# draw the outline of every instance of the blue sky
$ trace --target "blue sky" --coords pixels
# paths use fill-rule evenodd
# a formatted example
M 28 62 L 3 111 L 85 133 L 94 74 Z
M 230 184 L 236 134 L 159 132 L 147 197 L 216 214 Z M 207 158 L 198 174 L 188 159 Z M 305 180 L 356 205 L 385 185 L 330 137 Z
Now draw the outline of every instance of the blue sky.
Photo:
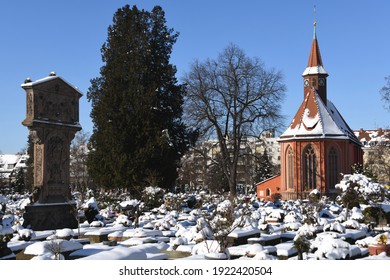
M 317 6 L 317 34 L 324 65 L 328 73 L 328 97 L 337 107 L 352 129 L 372 129 L 380 127 L 389 128 L 390 113 L 382 107 L 379 91 L 385 84 L 384 77 L 390 75 L 390 32 L 390 1 L 384 0 L 361 1 L 317 0 L 282 1 L 250 0 L 168 0 L 164 1 L 78 0 L 56 1 L 40 0 L 3 1 L 0 5 L 0 34 L 2 41 L 0 45 L 0 153 L 15 153 L 26 147 L 28 129 L 21 124 L 25 117 L 25 92 L 20 86 L 27 76 L 34 80 L 46 77 L 52 70 L 85 93 L 80 102 L 80 122 L 85 131 L 92 132 L 92 123 L 89 117 L 91 107 L 85 98 L 91 79 L 99 75 L 99 70 L 102 65 L 100 49 L 107 37 L 107 30 L 117 9 L 127 4 L 150 10 L 155 5 L 161 5 L 166 13 L 167 25 L 180 33 L 170 61 L 178 68 L 177 76 L 179 80 L 195 59 L 215 58 L 230 43 L 235 43 L 251 57 L 260 57 L 267 66 L 283 71 L 287 90 L 281 110 L 286 117 L 286 127 L 294 116 L 303 98 L 303 84 L 301 75 L 306 66 L 312 40 L 314 15 L 313 6 Z

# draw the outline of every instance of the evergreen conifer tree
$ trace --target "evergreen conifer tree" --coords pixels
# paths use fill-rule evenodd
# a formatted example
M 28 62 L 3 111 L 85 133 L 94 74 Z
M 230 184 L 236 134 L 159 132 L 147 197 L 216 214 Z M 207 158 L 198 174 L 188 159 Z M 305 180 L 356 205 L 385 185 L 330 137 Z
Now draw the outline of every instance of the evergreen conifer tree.
M 108 37 L 101 50 L 104 65 L 100 68 L 100 76 L 92 80 L 87 95 L 88 100 L 92 102 L 91 116 L 94 124 L 94 128 L 90 140 L 90 152 L 88 162 L 89 173 L 98 185 L 110 188 L 116 187 L 129 188 L 135 196 L 139 195 L 142 188 L 149 185 L 158 186 L 168 188 L 172 186 L 177 176 L 177 167 L 180 157 L 189 147 L 193 135 L 181 120 L 184 86 L 178 84 L 175 77 L 176 69 L 169 61 L 172 48 L 179 34 L 166 26 L 165 14 L 161 7 L 155 6 L 151 12 L 126 5 L 115 13 L 112 24 L 108 29 Z
M 259 158 L 256 170 L 256 180 L 257 182 L 261 182 L 270 178 L 274 176 L 275 167 L 269 157 L 267 150 L 265 149 L 263 153 Z

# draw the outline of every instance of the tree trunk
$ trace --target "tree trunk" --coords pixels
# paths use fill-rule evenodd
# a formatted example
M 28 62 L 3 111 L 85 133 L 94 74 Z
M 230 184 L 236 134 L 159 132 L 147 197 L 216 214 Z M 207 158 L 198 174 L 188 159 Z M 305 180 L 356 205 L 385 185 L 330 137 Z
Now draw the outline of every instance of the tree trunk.
M 237 194 L 236 187 L 236 180 L 232 179 L 233 178 L 229 178 L 229 187 L 231 199 L 234 199 L 235 198 Z

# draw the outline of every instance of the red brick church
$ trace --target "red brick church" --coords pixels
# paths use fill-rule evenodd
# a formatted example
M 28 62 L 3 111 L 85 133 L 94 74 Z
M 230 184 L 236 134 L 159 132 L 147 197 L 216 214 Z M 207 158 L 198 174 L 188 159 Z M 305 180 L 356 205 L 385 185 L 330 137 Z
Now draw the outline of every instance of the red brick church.
M 290 199 L 305 198 L 313 189 L 317 189 L 322 194 L 330 195 L 335 192 L 335 184 L 341 180 L 341 173 L 347 174 L 351 172 L 351 166 L 355 163 L 363 163 L 363 154 L 360 143 L 333 103 L 327 99 L 327 80 L 328 74 L 323 65 L 316 33 L 316 24 L 315 22 L 313 39 L 307 66 L 303 73 L 303 100 L 296 114 L 288 128 L 280 137 L 281 174 L 257 185 L 257 197 L 270 199 L 272 194 L 280 193 L 283 199 Z

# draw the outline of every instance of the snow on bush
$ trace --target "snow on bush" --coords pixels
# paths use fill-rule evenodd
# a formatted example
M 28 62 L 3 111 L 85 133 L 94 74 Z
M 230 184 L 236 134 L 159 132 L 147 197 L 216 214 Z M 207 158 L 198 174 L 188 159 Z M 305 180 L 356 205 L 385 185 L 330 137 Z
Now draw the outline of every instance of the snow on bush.
M 98 205 L 96 199 L 93 197 L 91 197 L 88 201 L 83 204 L 83 208 L 86 209 L 94 210 L 99 211 Z
M 349 174 L 344 176 L 342 180 L 341 180 L 339 184 L 336 184 L 336 189 L 338 189 L 343 193 L 347 192 L 348 188 L 352 187 L 357 193 L 359 197 L 359 200 L 366 202 L 375 201 L 379 199 L 383 199 L 386 190 L 384 186 L 378 183 L 373 182 L 371 178 L 361 174 L 355 174 L 351 175 Z
M 164 196 L 164 190 L 158 187 L 154 187 L 151 186 L 147 187 L 143 190 L 141 199 L 144 204 L 145 208 L 150 210 L 151 209 L 156 208 L 162 205 Z
M 358 221 L 356 220 L 351 219 L 349 220 L 348 220 L 341 224 L 346 228 L 351 229 L 361 229 L 362 227 Z
M 314 237 L 317 230 L 317 229 L 314 225 L 305 223 L 304 225 L 299 228 L 296 234 L 297 235 L 305 236 L 309 238 L 310 237 Z
M 140 201 L 136 199 L 131 199 L 133 200 L 128 200 L 122 201 L 118 204 L 123 208 L 132 207 L 135 207 L 139 205 L 140 203 Z
M 338 222 L 336 221 L 325 225 L 323 228 L 324 231 L 334 231 L 340 233 L 345 233 L 345 227 L 341 224 Z
M 218 204 L 217 207 L 217 212 L 219 212 L 221 214 L 226 214 L 230 212 L 232 207 L 232 204 L 230 200 L 224 200 L 224 201 Z
M 283 223 L 295 223 L 299 222 L 299 220 L 295 212 L 296 211 L 292 211 L 288 212 L 285 216 L 283 221 L 285 222 Z
M 361 209 L 356 207 L 353 207 L 351 211 L 350 218 L 351 219 L 358 221 L 362 221 L 364 220 L 364 216 Z
M 209 253 L 216 253 L 220 252 L 220 248 L 218 242 L 214 240 L 205 240 L 195 245 L 192 249 L 191 253 L 194 255 L 203 255 Z
M 132 221 L 130 220 L 129 219 L 127 215 L 126 215 L 121 214 L 117 216 L 115 220 L 114 225 L 122 225 L 127 227 L 132 225 Z

